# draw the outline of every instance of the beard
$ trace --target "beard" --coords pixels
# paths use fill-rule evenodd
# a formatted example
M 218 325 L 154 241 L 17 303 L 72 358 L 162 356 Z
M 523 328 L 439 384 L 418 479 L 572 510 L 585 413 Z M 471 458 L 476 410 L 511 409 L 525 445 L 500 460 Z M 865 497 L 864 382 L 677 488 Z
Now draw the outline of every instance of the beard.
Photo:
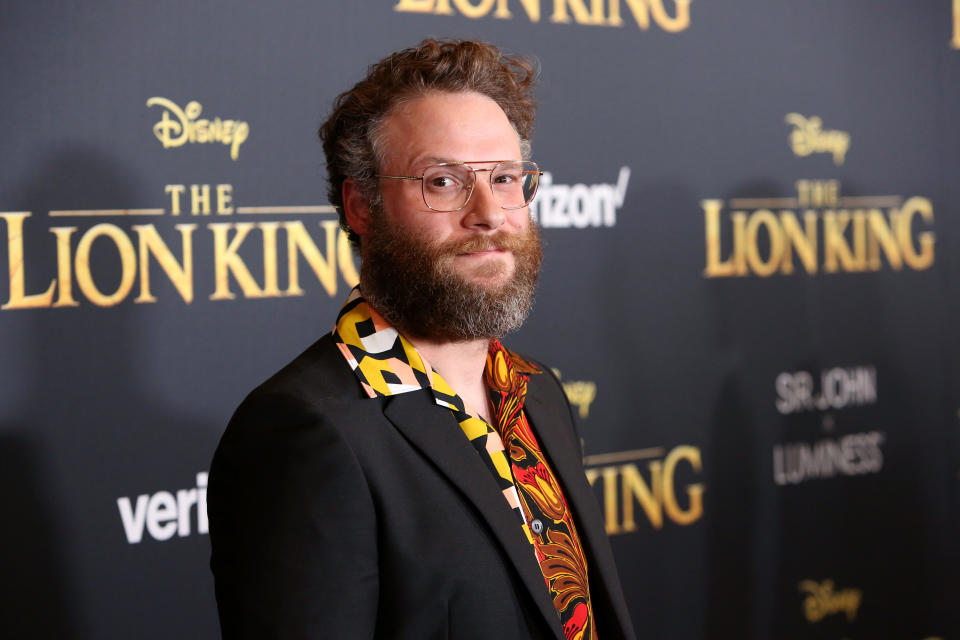
M 525 231 L 515 234 L 500 231 L 490 235 L 437 243 L 431 243 L 405 229 L 387 223 L 382 216 L 376 216 L 370 233 L 363 238 L 364 249 L 360 272 L 360 290 L 367 302 L 400 332 L 409 337 L 445 342 L 500 338 L 522 325 L 531 309 L 542 256 L 541 241 L 536 227 L 532 222 Z M 495 249 L 510 251 L 514 258 L 513 274 L 509 273 L 509 263 L 498 259 L 491 259 L 475 267 L 470 274 L 473 280 L 457 271 L 453 264 L 457 255 Z

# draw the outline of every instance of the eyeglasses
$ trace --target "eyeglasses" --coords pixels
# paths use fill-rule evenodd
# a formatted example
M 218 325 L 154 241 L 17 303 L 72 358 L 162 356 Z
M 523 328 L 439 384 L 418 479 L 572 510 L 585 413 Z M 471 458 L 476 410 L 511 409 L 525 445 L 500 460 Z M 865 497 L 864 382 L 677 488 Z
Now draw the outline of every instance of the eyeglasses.
M 476 185 L 477 172 L 489 172 L 491 191 L 501 208 L 509 210 L 520 209 L 530 204 L 535 197 L 541 172 L 537 164 L 531 161 L 465 161 L 461 162 L 446 162 L 427 166 L 420 176 L 409 176 L 376 174 L 374 177 L 409 180 L 421 180 L 423 201 L 429 209 L 439 212 L 454 212 L 463 209 L 470 200 Z M 477 164 L 497 162 L 492 168 L 474 169 L 468 162 Z

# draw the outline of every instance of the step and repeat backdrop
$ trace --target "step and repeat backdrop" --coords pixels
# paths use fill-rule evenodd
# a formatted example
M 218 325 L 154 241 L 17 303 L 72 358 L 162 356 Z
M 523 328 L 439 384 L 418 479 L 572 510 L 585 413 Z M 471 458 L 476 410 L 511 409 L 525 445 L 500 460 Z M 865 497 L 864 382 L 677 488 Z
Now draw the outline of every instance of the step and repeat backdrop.
M 532 318 L 507 344 L 555 366 L 581 422 L 587 475 L 602 507 L 637 631 L 642 638 L 904 638 L 957 638 L 960 318 L 960 0 L 809 0 L 402 0 L 245 2 L 79 3 L 51 0 L 0 7 L 0 163 L 0 556 L 2 560 L 0 635 L 7 638 L 217 638 L 205 508 L 208 461 L 233 410 L 248 391 L 326 332 L 357 277 L 357 264 L 325 198 L 325 168 L 316 132 L 335 96 L 361 77 L 369 63 L 427 37 L 477 37 L 540 60 L 539 110 L 533 156 L 547 172 L 533 210 L 546 244 L 544 273 Z

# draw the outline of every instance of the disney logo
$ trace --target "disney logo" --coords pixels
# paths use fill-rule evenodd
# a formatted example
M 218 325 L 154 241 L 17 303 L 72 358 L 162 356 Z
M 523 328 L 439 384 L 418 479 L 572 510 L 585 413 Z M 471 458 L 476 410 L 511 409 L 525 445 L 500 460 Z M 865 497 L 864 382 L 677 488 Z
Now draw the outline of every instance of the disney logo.
M 786 123 L 794 126 L 789 138 L 792 152 L 799 157 L 803 157 L 816 153 L 832 153 L 835 165 L 843 164 L 845 156 L 850 144 L 850 133 L 838 130 L 826 130 L 822 128 L 823 123 L 821 118 L 817 116 L 806 117 L 797 113 L 790 113 L 785 118 Z
M 199 118 L 203 108 L 199 102 L 191 101 L 182 109 L 172 101 L 161 97 L 152 97 L 145 102 L 148 107 L 159 106 L 164 109 L 160 121 L 153 126 L 153 133 L 165 148 L 179 147 L 187 143 L 220 143 L 230 146 L 230 158 L 237 161 L 239 148 L 248 138 L 250 129 L 247 122 L 239 120 L 215 118 L 211 120 L 206 118 Z
M 807 594 L 804 600 L 804 612 L 808 622 L 818 622 L 828 615 L 844 612 L 848 621 L 853 621 L 856 617 L 858 609 L 862 599 L 862 591 L 854 588 L 834 591 L 834 580 L 827 579 L 821 584 L 811 580 L 803 580 L 799 585 L 800 591 Z
M 570 404 L 577 406 L 579 416 L 586 419 L 589 415 L 590 406 L 595 399 L 597 394 L 597 386 L 595 382 L 589 381 L 562 381 L 562 386 Z M 558 380 L 562 377 L 560 370 L 554 368 L 552 369 Z

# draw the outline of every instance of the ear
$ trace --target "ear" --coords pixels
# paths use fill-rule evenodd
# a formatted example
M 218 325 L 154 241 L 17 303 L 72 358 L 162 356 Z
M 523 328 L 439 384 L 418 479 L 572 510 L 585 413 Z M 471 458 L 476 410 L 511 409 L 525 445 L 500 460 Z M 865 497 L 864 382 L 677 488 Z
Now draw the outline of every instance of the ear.
M 353 178 L 346 178 L 342 186 L 342 198 L 346 222 L 355 233 L 362 237 L 367 234 L 370 225 L 371 215 L 367 199 L 361 192 L 357 184 Z

